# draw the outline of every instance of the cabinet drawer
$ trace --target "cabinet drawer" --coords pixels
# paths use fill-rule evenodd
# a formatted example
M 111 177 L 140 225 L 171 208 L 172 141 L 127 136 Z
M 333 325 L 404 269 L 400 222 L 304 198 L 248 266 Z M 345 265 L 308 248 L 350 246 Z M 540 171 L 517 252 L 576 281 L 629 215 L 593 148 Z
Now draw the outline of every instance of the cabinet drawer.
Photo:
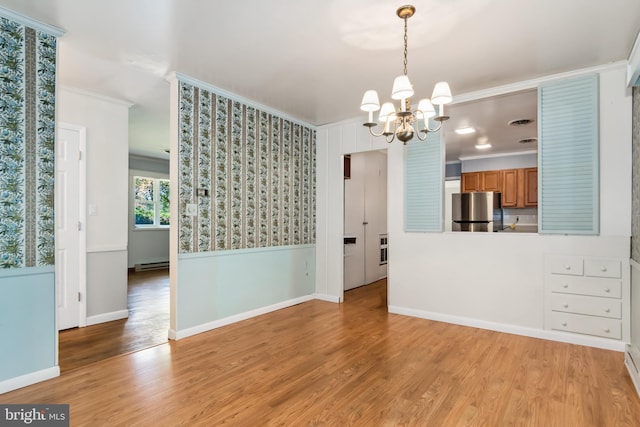
M 621 339 L 621 333 L 622 329 L 621 321 L 616 319 L 558 312 L 552 311 L 550 317 L 550 325 L 551 329 L 597 336 L 615 339 Z
M 551 273 L 556 274 L 570 275 L 574 275 L 583 276 L 583 263 L 582 258 L 578 257 L 559 256 L 555 256 L 550 259 L 550 265 Z
M 621 301 L 617 299 L 577 295 L 553 293 L 551 296 L 551 306 L 552 310 L 565 312 L 605 317 L 621 319 Z
M 587 259 L 586 259 L 584 261 L 584 272 L 585 276 L 620 278 L 621 276 L 621 262 L 618 260 Z
M 564 275 L 549 275 L 547 278 L 549 289 L 553 292 L 587 295 L 614 298 L 621 298 L 622 281 L 614 279 L 604 279 L 589 277 L 579 277 Z

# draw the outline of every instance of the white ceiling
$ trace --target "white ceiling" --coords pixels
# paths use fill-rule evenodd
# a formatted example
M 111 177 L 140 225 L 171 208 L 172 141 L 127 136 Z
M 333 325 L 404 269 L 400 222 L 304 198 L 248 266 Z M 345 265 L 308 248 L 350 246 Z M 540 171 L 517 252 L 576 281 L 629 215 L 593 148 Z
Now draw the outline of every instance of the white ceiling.
M 361 97 L 365 89 L 375 89 L 386 99 L 394 77 L 402 73 L 402 21 L 394 14 L 401 2 L 385 0 L 237 0 L 231 1 L 169 0 L 0 0 L 1 6 L 66 30 L 59 44 L 59 84 L 132 102 L 130 121 L 130 146 L 133 153 L 162 157 L 169 144 L 168 120 L 169 86 L 164 77 L 175 70 L 314 125 L 319 125 L 358 116 Z M 408 74 L 418 95 L 428 98 L 435 82 L 447 79 L 455 95 L 582 68 L 627 59 L 640 27 L 640 0 L 412 0 L 418 12 L 409 21 Z M 449 130 L 474 109 L 451 107 L 452 119 L 446 125 Z M 496 110 L 482 109 L 484 115 Z

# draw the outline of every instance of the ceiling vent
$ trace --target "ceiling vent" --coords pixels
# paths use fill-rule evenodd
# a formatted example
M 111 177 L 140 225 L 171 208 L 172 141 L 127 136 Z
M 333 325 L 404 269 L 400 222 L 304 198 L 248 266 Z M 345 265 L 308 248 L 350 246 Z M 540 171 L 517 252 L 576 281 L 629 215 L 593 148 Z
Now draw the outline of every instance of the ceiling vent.
M 524 126 L 532 123 L 535 121 L 532 119 L 515 119 L 508 122 L 508 125 L 513 126 Z
M 537 138 L 527 138 L 517 141 L 521 144 L 526 144 L 535 143 L 537 142 Z

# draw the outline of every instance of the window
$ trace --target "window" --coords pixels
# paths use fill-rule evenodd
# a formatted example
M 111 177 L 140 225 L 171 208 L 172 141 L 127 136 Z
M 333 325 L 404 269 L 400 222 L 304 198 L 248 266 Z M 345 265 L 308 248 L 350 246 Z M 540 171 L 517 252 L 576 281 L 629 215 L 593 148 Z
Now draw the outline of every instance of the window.
M 142 228 L 145 227 L 168 227 L 170 223 L 169 184 L 169 180 L 138 176 L 134 176 L 134 226 Z

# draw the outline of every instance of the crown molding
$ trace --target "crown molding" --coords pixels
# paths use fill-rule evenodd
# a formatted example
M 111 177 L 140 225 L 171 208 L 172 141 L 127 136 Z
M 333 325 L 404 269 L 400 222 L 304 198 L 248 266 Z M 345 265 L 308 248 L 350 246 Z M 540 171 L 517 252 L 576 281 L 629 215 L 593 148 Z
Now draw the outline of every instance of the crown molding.
M 178 72 L 172 72 L 166 76 L 166 80 L 172 83 L 177 81 L 184 82 L 224 97 L 244 104 L 292 122 L 297 123 L 313 130 L 317 130 L 318 127 L 309 123 L 267 106 L 217 87 L 210 84 Z
M 611 63 L 550 75 L 506 85 L 499 86 L 477 91 L 464 93 L 457 96 L 454 95 L 452 105 L 465 102 L 473 101 L 496 96 L 503 95 L 525 90 L 536 89 L 542 84 L 554 81 L 561 80 L 618 69 L 627 66 L 627 61 L 618 61 Z
M 636 39 L 628 60 L 627 69 L 627 87 L 636 86 L 640 86 L 640 32 L 636 38 Z
M 21 14 L 15 12 L 4 7 L 0 6 L 0 16 L 4 17 L 11 20 L 19 23 L 25 26 L 51 35 L 57 37 L 59 37 L 65 34 L 65 30 L 62 29 L 49 24 L 44 23 Z

